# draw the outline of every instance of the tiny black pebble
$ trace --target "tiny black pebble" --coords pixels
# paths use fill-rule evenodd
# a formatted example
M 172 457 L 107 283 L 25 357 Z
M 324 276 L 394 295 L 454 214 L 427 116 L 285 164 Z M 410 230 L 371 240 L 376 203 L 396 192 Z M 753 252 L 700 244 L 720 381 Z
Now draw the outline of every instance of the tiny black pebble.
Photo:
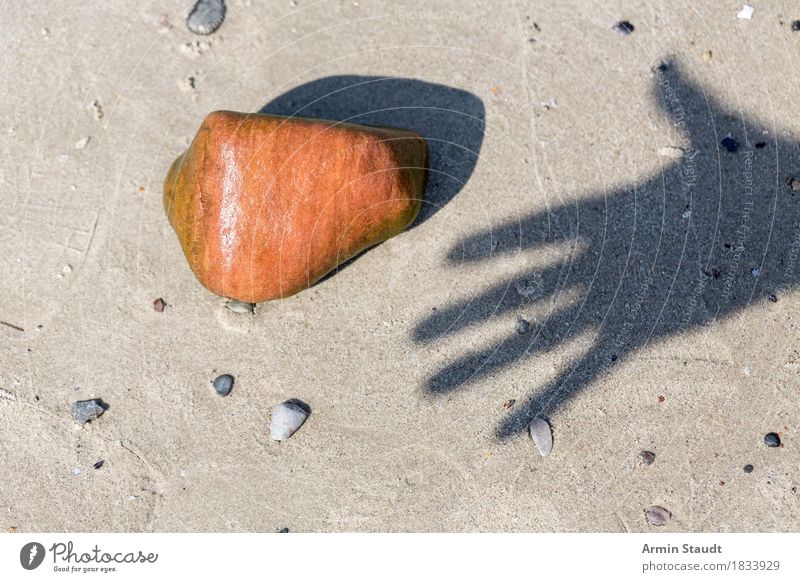
M 791 30 L 795 32 L 796 32 L 800 31 L 800 20 L 794 20 L 791 24 Z
M 725 137 L 721 142 L 721 144 L 725 150 L 731 153 L 734 153 L 738 151 L 739 145 L 735 139 L 731 137 Z
M 752 464 L 746 464 L 743 469 L 745 473 L 749 473 L 748 474 L 753 472 L 754 468 Z
M 765 148 L 767 144 L 765 143 L 767 142 L 757 142 L 755 145 L 756 148 L 761 149 Z
M 769 447 L 776 447 L 780 446 L 781 442 L 780 438 L 778 434 L 774 432 L 771 432 L 765 435 L 764 440 L 765 444 Z
M 223 396 L 227 396 L 230 394 L 234 381 L 234 377 L 229 374 L 224 374 L 217 377 L 212 383 L 215 390 L 219 395 Z
M 289 533 L 289 528 L 287 527 L 285 527 L 281 529 L 276 533 Z
M 526 320 L 522 318 L 518 318 L 516 324 L 516 330 L 518 334 L 523 334 L 527 333 L 530 329 L 530 323 Z
M 770 293 L 768 296 L 768 300 L 771 302 L 777 302 L 778 300 L 777 296 L 773 293 Z
M 102 468 L 104 464 L 104 460 L 100 460 L 93 465 L 93 468 L 96 470 Z
M 613 25 L 612 29 L 616 32 L 622 35 L 628 35 L 632 33 L 635 29 L 634 25 L 628 21 L 618 21 Z

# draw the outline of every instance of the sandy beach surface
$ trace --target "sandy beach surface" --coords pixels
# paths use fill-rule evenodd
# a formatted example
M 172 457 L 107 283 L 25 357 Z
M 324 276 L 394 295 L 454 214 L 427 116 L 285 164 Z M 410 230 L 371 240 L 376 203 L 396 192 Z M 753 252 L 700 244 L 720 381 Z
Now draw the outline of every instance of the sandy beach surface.
M 191 34 L 184 23 L 191 1 L 69 2 L 3 3 L 0 105 L 0 530 L 33 531 L 604 531 L 799 531 L 800 522 L 800 352 L 798 346 L 800 247 L 800 165 L 800 32 L 792 29 L 800 9 L 789 2 L 758 2 L 751 20 L 737 19 L 742 2 L 554 2 L 230 0 L 224 24 L 209 37 Z M 162 183 L 169 165 L 186 147 L 206 114 L 217 109 L 299 115 L 415 129 L 428 138 L 432 153 L 427 203 L 413 228 L 367 252 L 309 290 L 238 315 L 194 279 L 161 206 Z M 292 438 L 280 444 L 269 439 L 270 410 L 288 397 L 308 402 L 312 415 Z M 546 418 L 553 430 L 554 451 L 542 459 L 525 430 L 534 415 Z M 72 420 L 72 402 L 100 397 L 110 408 L 84 427 Z M 210 382 L 224 372 L 236 378 L 230 397 L 217 396 Z M 655 504 L 671 512 L 666 526 L 650 526 L 644 511 Z M 782 446 L 767 447 L 763 438 L 777 432 Z M 650 466 L 639 460 L 642 450 L 656 454 Z

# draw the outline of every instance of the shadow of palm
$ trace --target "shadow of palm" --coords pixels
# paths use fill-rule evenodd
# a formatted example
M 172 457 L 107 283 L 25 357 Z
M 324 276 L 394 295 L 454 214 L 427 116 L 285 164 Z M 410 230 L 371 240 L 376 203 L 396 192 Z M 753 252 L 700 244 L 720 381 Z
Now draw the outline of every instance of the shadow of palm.
M 428 379 L 426 388 L 436 395 L 459 389 L 496 371 L 555 348 L 585 333 L 594 333 L 592 347 L 512 412 L 497 429 L 498 438 L 505 439 L 522 432 L 534 416 L 549 414 L 588 386 L 594 379 L 650 343 L 697 328 L 740 311 L 753 302 L 766 301 L 797 285 L 796 265 L 800 242 L 797 209 L 800 200 L 784 182 L 798 143 L 766 134 L 758 124 L 717 104 L 672 65 L 657 69 L 655 95 L 664 112 L 684 137 L 684 155 L 657 174 L 621 190 L 599 194 L 469 236 L 452 249 L 447 259 L 453 264 L 483 261 L 560 241 L 571 241 L 573 250 L 559 264 L 543 269 L 531 269 L 491 287 L 475 298 L 454 303 L 421 321 L 412 332 L 415 341 L 422 344 L 477 326 L 493 317 L 522 308 L 528 299 L 514 287 L 527 280 L 535 280 L 542 293 L 536 300 L 553 304 L 562 292 L 577 291 L 579 298 L 565 307 L 555 308 L 545 320 L 524 334 L 514 333 L 488 348 L 461 356 Z M 739 144 L 736 152 L 728 139 L 728 134 Z

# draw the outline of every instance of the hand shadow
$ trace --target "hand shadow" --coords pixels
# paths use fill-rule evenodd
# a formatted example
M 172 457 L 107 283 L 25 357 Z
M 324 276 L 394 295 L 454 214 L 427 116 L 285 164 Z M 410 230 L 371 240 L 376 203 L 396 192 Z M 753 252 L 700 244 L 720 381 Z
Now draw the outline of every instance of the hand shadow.
M 776 294 L 796 288 L 800 232 L 798 226 L 800 199 L 784 181 L 792 154 L 797 151 L 798 143 L 773 134 L 767 138 L 758 123 L 713 101 L 671 64 L 658 68 L 653 90 L 662 110 L 683 136 L 683 157 L 668 164 L 662 172 L 641 180 L 633 176 L 630 187 L 607 193 L 602 191 L 580 201 L 506 222 L 499 227 L 469 236 L 451 249 L 449 263 L 490 261 L 497 256 L 537 248 L 557 240 L 573 241 L 575 251 L 554 267 L 523 271 L 519 276 L 494 285 L 474 299 L 455 302 L 418 323 L 412 334 L 415 341 L 426 346 L 445 336 L 472 329 L 496 315 L 516 311 L 523 315 L 528 293 L 525 281 L 537 282 L 529 288 L 542 290 L 536 301 L 550 302 L 563 292 L 576 292 L 580 299 L 554 312 L 523 335 L 511 330 L 507 337 L 483 350 L 461 356 L 428 379 L 427 390 L 438 395 L 462 388 L 490 374 L 557 347 L 585 333 L 594 333 L 592 346 L 521 404 L 497 427 L 497 438 L 506 439 L 522 432 L 533 417 L 550 414 L 587 387 L 602 373 L 630 357 L 646 345 L 732 315 L 757 302 L 776 300 Z
M 345 75 L 327 77 L 304 84 L 285 93 L 266 104 L 258 113 L 287 116 L 307 117 L 369 125 L 392 127 L 417 131 L 427 140 L 429 149 L 429 172 L 425 198 L 421 212 L 415 223 L 420 224 L 449 202 L 461 189 L 473 172 L 482 145 L 485 122 L 485 111 L 482 101 L 471 93 L 442 85 L 405 78 Z

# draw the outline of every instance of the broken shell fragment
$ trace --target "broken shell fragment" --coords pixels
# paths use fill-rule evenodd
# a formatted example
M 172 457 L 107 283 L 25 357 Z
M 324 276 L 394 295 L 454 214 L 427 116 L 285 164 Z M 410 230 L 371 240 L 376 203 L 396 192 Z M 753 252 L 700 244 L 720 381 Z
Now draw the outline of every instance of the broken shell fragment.
M 189 264 L 199 281 L 213 293 L 251 304 L 286 297 L 310 287 L 351 257 L 402 232 L 415 220 L 421 208 L 427 173 L 428 155 L 427 144 L 419 134 L 410 131 L 303 118 L 219 111 L 208 114 L 188 150 L 173 163 L 164 184 L 164 208 Z
M 529 426 L 529 433 L 541 456 L 545 457 L 552 451 L 553 441 L 551 428 L 547 421 L 538 417 L 532 420 Z
M 292 436 L 300 427 L 305 421 L 309 415 L 308 406 L 298 400 L 292 399 L 277 405 L 273 408 L 272 413 L 270 431 L 270 435 L 273 440 L 280 441 L 285 440 Z

